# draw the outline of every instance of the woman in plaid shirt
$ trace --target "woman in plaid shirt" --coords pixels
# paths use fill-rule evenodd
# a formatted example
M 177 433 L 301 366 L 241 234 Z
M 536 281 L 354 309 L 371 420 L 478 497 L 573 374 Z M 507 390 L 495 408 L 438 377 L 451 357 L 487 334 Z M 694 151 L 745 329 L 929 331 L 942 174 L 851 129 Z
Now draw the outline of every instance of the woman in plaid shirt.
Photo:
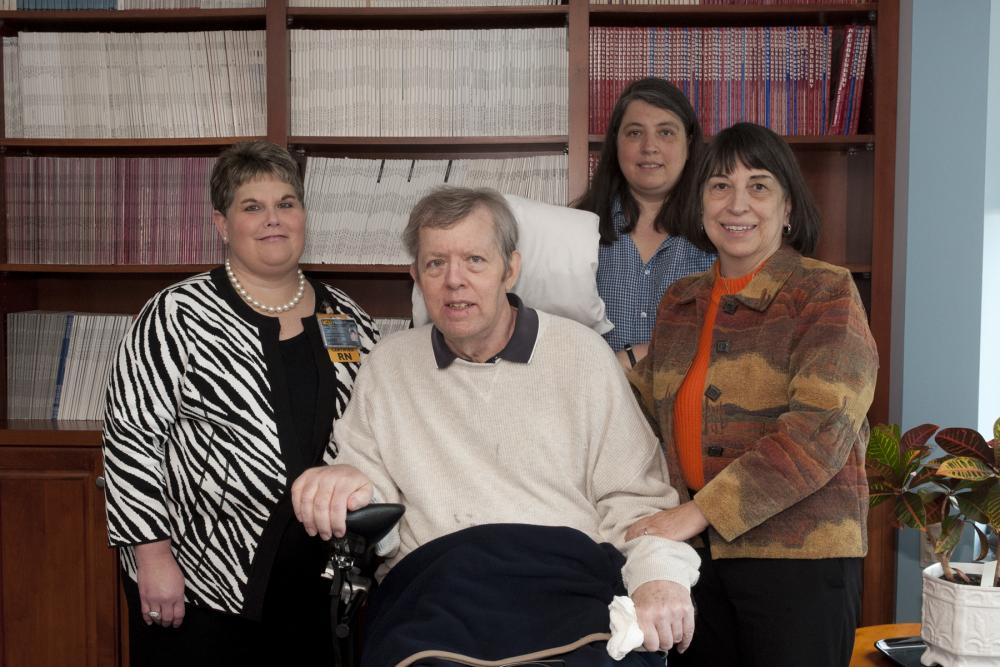
M 578 208 L 599 214 L 601 239 L 597 285 L 615 329 L 604 335 L 625 368 L 631 367 L 646 354 L 660 300 L 671 283 L 687 275 L 708 270 L 716 256 L 691 244 L 681 226 L 682 194 L 689 189 L 691 167 L 702 148 L 702 131 L 692 106 L 680 90 L 661 78 L 646 78 L 633 82 L 622 92 L 612 112 L 599 161 L 587 193 L 573 204 Z

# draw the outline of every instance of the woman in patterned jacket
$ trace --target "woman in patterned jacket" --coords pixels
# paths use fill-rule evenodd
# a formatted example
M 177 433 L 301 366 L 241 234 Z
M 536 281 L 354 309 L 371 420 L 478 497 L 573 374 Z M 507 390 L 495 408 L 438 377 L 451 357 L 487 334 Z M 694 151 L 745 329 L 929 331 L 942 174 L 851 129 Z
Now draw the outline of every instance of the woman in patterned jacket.
M 237 144 L 220 155 L 211 175 L 212 220 L 227 248 L 226 265 L 167 287 L 147 302 L 121 345 L 110 382 L 104 432 L 107 511 L 110 543 L 119 549 L 129 613 L 131 665 L 332 664 L 328 588 L 319 577 L 326 561 L 322 541 L 309 537 L 292 513 L 288 490 L 301 471 L 335 458 L 331 427 L 346 406 L 361 358 L 373 347 L 378 335 L 369 316 L 341 291 L 305 278 L 297 265 L 304 246 L 306 215 L 298 166 L 285 149 L 265 142 Z
M 697 168 L 690 220 L 702 223 L 692 238 L 719 253 L 713 271 L 675 282 L 660 305 L 649 355 L 629 376 L 654 428 L 664 440 L 671 480 L 685 502 L 634 523 L 627 536 L 658 535 L 677 540 L 695 540 L 703 561 L 700 578 L 692 592 L 698 612 L 693 643 L 685 654 L 670 658 L 671 667 L 694 665 L 838 666 L 849 664 L 860 607 L 861 561 L 867 550 L 868 493 L 863 459 L 869 432 L 865 416 L 873 397 L 878 358 L 858 291 L 848 270 L 803 257 L 814 249 L 819 227 L 819 216 L 789 146 L 769 129 L 741 122 L 715 136 Z

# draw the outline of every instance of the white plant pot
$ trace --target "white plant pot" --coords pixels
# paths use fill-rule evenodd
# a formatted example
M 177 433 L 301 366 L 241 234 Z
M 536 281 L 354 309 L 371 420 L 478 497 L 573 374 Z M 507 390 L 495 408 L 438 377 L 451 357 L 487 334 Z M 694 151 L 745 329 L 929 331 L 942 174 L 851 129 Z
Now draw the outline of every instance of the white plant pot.
M 940 578 L 943 570 L 940 564 L 934 564 L 923 570 L 923 595 L 921 636 L 928 648 L 920 658 L 923 665 L 940 665 L 944 667 L 997 667 L 1000 663 L 1000 587 L 984 587 L 956 584 Z M 951 565 L 968 574 L 982 574 L 982 563 L 954 563 Z

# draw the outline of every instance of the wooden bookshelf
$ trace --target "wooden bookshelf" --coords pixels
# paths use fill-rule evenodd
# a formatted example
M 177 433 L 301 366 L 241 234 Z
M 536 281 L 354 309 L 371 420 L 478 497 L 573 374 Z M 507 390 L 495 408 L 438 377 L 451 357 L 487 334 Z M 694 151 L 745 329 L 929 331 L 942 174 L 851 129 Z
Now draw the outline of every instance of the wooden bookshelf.
M 818 255 L 851 268 L 862 287 L 881 358 L 872 422 L 887 420 L 890 366 L 892 250 L 899 0 L 864 3 L 769 6 L 592 6 L 585 0 L 567 0 L 553 7 L 358 8 L 354 9 L 287 7 L 282 0 L 268 0 L 265 8 L 224 10 L 0 11 L 0 32 L 6 35 L 29 31 L 145 31 L 264 30 L 267 50 L 266 73 L 267 139 L 289 147 L 297 156 L 352 157 L 380 159 L 449 159 L 568 154 L 568 199 L 581 195 L 587 186 L 589 152 L 599 150 L 603 138 L 588 133 L 589 30 L 593 26 L 749 26 L 808 25 L 841 27 L 855 22 L 873 25 L 860 135 L 789 137 L 827 221 Z M 566 135 L 536 136 L 438 137 L 291 136 L 289 32 L 296 29 L 457 29 L 566 27 L 568 56 L 568 127 Z M 186 275 L 206 270 L 209 265 L 63 265 L 7 263 L 5 191 L 0 187 L 0 350 L 0 415 L 6 415 L 6 313 L 32 309 L 70 309 L 85 312 L 135 312 L 154 292 Z M 0 506 L 21 507 L 28 501 L 8 499 L 9 479 L 41 478 L 45 466 L 76 470 L 93 484 L 100 461 L 98 424 L 28 423 L 0 422 L 0 451 L 15 453 L 0 461 Z M 212 155 L 233 142 L 254 137 L 127 139 L 6 139 L 0 123 L 0 156 L 171 156 Z M 305 265 L 307 272 L 346 290 L 374 316 L 402 316 L 408 313 L 411 286 L 407 267 L 395 265 Z M 894 608 L 894 535 L 885 522 L 873 517 L 870 530 L 870 555 L 866 561 L 863 624 L 891 622 Z M 120 654 L 97 645 L 107 636 L 107 627 L 88 626 L 87 643 L 80 648 L 79 664 L 119 664 Z M 10 616 L 2 616 L 6 597 L 0 600 L 0 636 L 13 637 Z M 92 513 L 77 518 L 95 540 Z M 105 565 L 95 566 L 93 581 L 107 581 Z M 0 663 L 10 654 L 9 641 L 0 640 Z M 119 603 L 102 601 L 99 618 L 108 619 L 106 605 Z M 48 485 L 43 492 L 59 498 L 62 491 Z M 11 557 L 4 544 L 0 564 Z M 61 452 L 70 457 L 60 462 L 51 458 Z M 49 638 L 61 635 L 52 627 Z
M 718 5 L 593 5 L 589 7 L 590 25 L 597 26 L 625 25 L 632 26 L 689 26 L 693 27 L 726 26 L 843 25 L 853 23 L 866 23 L 873 19 L 881 3 L 872 2 L 863 4 L 846 4 L 824 3 L 784 5 L 754 5 L 750 4 Z

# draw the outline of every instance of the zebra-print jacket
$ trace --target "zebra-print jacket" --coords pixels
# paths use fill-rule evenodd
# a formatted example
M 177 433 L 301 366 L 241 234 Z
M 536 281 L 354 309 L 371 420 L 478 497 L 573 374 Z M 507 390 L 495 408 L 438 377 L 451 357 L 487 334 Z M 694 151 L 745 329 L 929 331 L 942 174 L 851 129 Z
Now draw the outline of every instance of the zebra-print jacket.
M 146 304 L 121 343 L 110 380 L 103 434 L 109 543 L 119 548 L 122 564 L 129 577 L 137 578 L 132 546 L 170 538 L 174 554 L 185 578 L 187 603 L 259 619 L 269 572 L 285 526 L 292 516 L 287 489 L 302 470 L 337 456 L 330 429 L 347 404 L 359 365 L 330 362 L 315 317 L 302 320 L 318 366 L 318 392 L 312 438 L 316 459 L 308 462 L 295 443 L 295 431 L 279 347 L 279 321 L 254 312 L 234 291 L 221 267 L 163 289 Z M 368 353 L 379 336 L 370 317 L 342 292 L 312 280 L 318 313 L 327 306 L 356 320 L 363 354 Z

